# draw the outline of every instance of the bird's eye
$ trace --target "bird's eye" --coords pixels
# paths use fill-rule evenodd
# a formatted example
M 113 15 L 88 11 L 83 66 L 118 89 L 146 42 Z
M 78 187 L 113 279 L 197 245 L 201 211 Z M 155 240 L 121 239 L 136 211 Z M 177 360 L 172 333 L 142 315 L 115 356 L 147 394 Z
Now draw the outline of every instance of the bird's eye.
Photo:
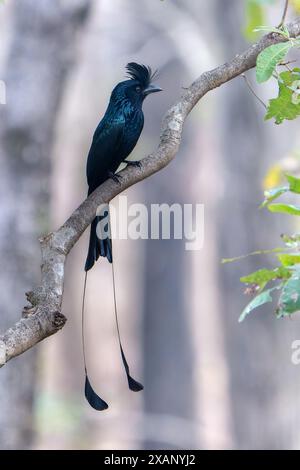
M 140 86 L 136 86 L 135 90 L 136 90 L 137 93 L 140 93 L 141 91 L 141 87 Z

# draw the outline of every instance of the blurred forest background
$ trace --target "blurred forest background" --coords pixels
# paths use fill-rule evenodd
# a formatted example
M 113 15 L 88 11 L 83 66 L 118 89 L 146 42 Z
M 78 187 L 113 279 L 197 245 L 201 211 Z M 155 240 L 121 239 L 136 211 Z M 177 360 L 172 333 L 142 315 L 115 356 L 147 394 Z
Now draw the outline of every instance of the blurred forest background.
M 96 389 L 111 405 L 107 412 L 97 413 L 84 401 L 80 314 L 84 274 L 83 269 L 88 242 L 86 233 L 68 256 L 63 311 L 69 320 L 62 331 L 10 363 L 0 371 L 0 449 L 72 449 L 227 449 L 300 448 L 300 369 L 291 364 L 291 341 L 299 339 L 300 318 L 276 321 L 269 303 L 241 325 L 236 320 L 247 301 L 238 278 L 260 267 L 261 260 L 251 257 L 233 265 L 221 265 L 220 259 L 278 245 L 280 233 L 291 230 L 285 217 L 257 210 L 262 197 L 264 177 L 270 167 L 299 149 L 298 123 L 285 123 L 279 126 L 263 121 L 264 111 L 240 77 L 203 98 L 186 123 L 181 148 L 175 160 L 162 172 L 125 191 L 131 202 L 158 203 L 203 203 L 205 207 L 205 247 L 199 252 L 185 252 L 184 241 L 115 241 L 115 264 L 120 320 L 124 343 L 134 376 L 144 383 L 145 391 L 135 395 L 128 391 L 120 360 L 113 313 L 111 267 L 102 259 L 89 276 L 87 296 L 87 337 L 90 374 Z M 187 85 L 203 72 L 231 58 L 250 44 L 243 33 L 246 21 L 246 0 L 138 0 L 8 0 L 0 4 L 0 78 L 6 82 L 7 104 L 0 106 L 0 252 L 1 332 L 20 318 L 25 292 L 38 282 L 40 257 L 38 236 L 59 227 L 86 196 L 85 163 L 93 132 L 106 107 L 112 87 L 124 77 L 126 63 L 133 60 L 160 69 L 158 82 L 165 91 L 145 103 L 145 128 L 134 154 L 137 159 L 146 155 L 158 142 L 161 118 Z M 267 6 L 267 24 L 279 24 L 284 2 L 278 0 Z M 264 100 L 277 90 L 268 84 L 256 90 Z M 247 76 L 256 88 L 252 71 Z

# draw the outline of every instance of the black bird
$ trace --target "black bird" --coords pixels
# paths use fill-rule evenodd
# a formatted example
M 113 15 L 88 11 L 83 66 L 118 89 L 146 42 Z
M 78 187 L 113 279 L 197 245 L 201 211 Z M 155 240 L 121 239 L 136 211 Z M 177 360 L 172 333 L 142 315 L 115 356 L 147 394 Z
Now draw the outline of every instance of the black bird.
M 139 162 L 126 160 L 136 145 L 142 131 L 144 123 L 144 118 L 142 107 L 144 99 L 150 94 L 161 91 L 159 87 L 152 84 L 156 72 L 153 75 L 150 67 L 131 62 L 126 67 L 129 79 L 121 82 L 113 89 L 106 112 L 96 129 L 93 138 L 87 161 L 87 171 L 88 195 L 92 193 L 96 188 L 109 178 L 119 183 L 119 176 L 115 173 L 122 162 L 132 165 L 139 165 Z M 106 257 L 111 264 L 113 260 L 111 240 L 109 236 L 109 230 L 105 230 L 107 237 L 99 239 L 96 232 L 97 226 L 102 216 L 96 216 L 91 225 L 90 233 L 89 246 L 85 267 L 86 275 L 100 256 Z M 87 376 L 86 362 L 85 365 L 86 380 L 85 389 L 85 395 L 91 406 L 99 410 L 105 409 L 109 406 L 94 392 Z M 131 377 L 120 339 L 115 298 L 115 311 L 121 355 L 127 376 L 129 388 L 134 391 L 142 390 L 143 386 Z M 102 217 L 106 216 L 109 220 L 108 208 Z M 86 277 L 85 279 L 84 295 L 85 297 Z M 84 301 L 82 315 L 84 311 Z

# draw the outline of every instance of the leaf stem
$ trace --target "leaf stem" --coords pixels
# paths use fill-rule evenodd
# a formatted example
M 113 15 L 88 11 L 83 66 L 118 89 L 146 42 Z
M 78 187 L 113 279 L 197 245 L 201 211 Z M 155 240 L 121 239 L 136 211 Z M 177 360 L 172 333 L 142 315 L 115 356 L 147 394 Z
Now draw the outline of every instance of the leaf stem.
M 298 61 L 295 60 L 289 60 L 291 61 L 281 62 L 277 65 L 282 66 L 284 66 L 287 70 L 291 72 L 293 71 L 291 67 L 289 67 L 289 65 L 294 63 Z
M 245 81 L 246 84 L 251 92 L 255 97 L 262 105 L 266 110 L 267 108 L 267 106 L 263 101 L 256 93 L 250 83 L 247 76 L 244 73 L 240 75 Z

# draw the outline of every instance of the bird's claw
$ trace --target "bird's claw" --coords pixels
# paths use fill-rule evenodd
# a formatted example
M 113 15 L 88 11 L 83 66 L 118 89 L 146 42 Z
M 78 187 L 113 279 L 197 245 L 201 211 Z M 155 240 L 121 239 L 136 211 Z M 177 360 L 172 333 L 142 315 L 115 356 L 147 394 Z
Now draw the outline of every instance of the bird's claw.
M 115 182 L 119 184 L 121 184 L 122 178 L 121 176 L 112 172 L 108 172 L 108 174 L 109 178 L 110 178 Z
M 129 166 L 137 167 L 140 168 L 142 164 L 141 165 L 141 161 L 135 161 L 125 160 L 125 163 Z

